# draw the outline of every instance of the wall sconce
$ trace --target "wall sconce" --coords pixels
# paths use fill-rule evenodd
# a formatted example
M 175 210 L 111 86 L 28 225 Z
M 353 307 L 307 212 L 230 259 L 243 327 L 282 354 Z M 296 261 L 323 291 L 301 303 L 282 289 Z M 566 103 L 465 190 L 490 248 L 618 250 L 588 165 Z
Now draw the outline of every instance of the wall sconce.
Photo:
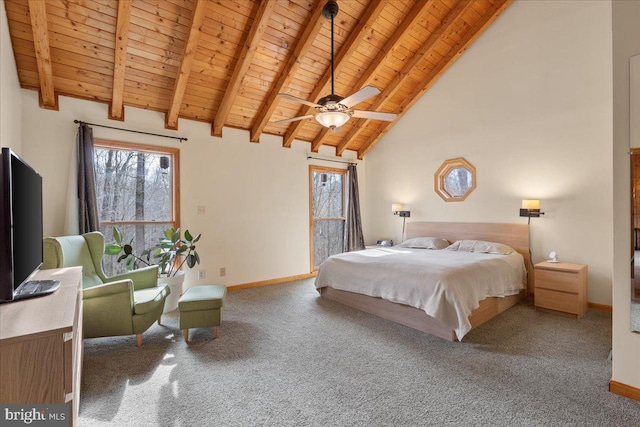
M 393 214 L 403 218 L 402 242 L 404 239 L 405 226 L 406 218 L 410 217 L 410 211 L 406 210 L 402 210 L 405 208 L 402 204 L 393 204 L 392 206 L 392 210 Z
M 523 199 L 520 211 L 520 217 L 528 217 L 528 223 L 530 223 L 530 217 L 539 217 L 545 213 L 540 211 L 540 201 L 537 199 Z

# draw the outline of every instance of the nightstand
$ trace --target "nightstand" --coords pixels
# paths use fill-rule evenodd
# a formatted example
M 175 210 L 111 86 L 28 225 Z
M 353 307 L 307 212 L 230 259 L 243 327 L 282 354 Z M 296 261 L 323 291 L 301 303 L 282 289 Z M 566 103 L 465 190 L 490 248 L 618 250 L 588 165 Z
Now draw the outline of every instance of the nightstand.
M 541 308 L 574 314 L 580 319 L 587 310 L 587 278 L 588 266 L 583 264 L 541 262 L 535 265 L 534 282 L 534 303 L 536 308 Z

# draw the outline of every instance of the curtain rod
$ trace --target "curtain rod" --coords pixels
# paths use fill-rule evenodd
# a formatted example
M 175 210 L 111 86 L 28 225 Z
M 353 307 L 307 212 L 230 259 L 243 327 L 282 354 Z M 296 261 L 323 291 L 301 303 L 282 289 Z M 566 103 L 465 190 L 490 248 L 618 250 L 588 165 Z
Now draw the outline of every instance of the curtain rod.
M 312 159 L 324 161 L 341 163 L 345 164 L 349 164 L 356 165 L 357 167 L 357 163 L 349 161 L 336 160 L 332 159 L 328 159 L 310 156 L 308 156 L 307 159 Z
M 100 127 L 117 130 L 130 132 L 135 133 L 148 135 L 160 137 L 180 140 L 180 142 L 189 140 L 184 137 L 179 137 L 159 134 L 140 131 L 121 128 L 114 127 L 86 122 L 78 120 L 74 120 L 74 123 L 79 124 L 83 124 Z

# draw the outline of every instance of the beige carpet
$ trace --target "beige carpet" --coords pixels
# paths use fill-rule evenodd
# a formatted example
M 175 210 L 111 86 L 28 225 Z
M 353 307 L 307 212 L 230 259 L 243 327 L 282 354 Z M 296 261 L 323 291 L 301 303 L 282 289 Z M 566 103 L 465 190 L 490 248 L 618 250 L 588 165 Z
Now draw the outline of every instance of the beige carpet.
M 611 319 L 608 313 L 589 310 L 582 320 L 535 311 L 530 304 L 520 304 L 468 334 L 462 342 L 451 343 L 320 298 L 309 280 L 228 293 L 219 339 L 211 341 L 211 330 L 199 329 L 193 335 L 194 344 L 187 346 L 182 340 L 176 313 L 164 317 L 165 326 L 154 325 L 144 336 L 144 347 L 136 348 L 134 336 L 86 340 L 79 426 L 468 426 L 637 426 L 640 419 L 640 403 L 607 392 L 612 369 L 607 359 L 611 345 Z

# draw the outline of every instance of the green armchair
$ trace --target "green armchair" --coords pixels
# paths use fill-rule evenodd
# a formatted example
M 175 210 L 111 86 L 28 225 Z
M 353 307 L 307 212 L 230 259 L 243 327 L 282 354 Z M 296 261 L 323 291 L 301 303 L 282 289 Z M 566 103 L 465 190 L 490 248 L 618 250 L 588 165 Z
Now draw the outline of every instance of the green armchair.
M 57 237 L 47 237 L 43 239 L 43 269 L 83 266 L 83 337 L 88 338 L 136 334 L 138 348 L 142 345 L 142 334 L 157 320 L 159 324 L 166 298 L 170 292 L 168 286 L 157 286 L 157 265 L 110 277 L 106 277 L 102 267 L 105 244 L 103 235 L 97 231 L 81 235 Z

